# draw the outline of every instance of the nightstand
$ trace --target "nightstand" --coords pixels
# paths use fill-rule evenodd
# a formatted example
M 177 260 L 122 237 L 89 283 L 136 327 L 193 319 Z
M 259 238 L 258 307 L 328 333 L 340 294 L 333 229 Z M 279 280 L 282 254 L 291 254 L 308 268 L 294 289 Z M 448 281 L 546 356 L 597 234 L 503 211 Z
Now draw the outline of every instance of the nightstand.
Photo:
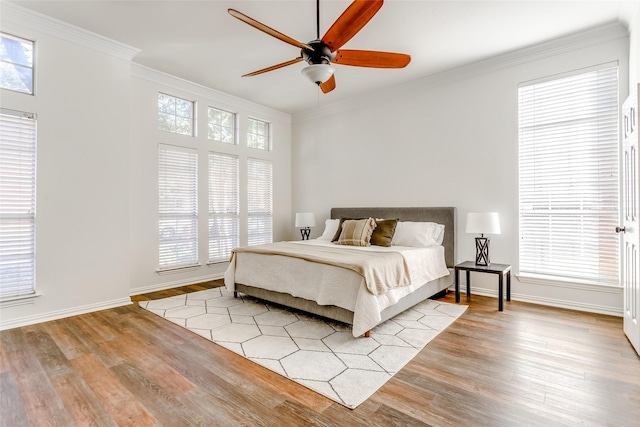
M 492 263 L 487 266 L 476 265 L 474 261 L 466 261 L 455 266 L 455 297 L 456 303 L 460 303 L 460 296 L 459 273 L 460 270 L 466 271 L 466 293 L 468 298 L 470 295 L 470 272 L 490 273 L 499 275 L 498 302 L 499 311 L 503 311 L 504 304 L 503 301 L 503 283 L 505 275 L 506 277 L 506 300 L 511 301 L 511 265 Z

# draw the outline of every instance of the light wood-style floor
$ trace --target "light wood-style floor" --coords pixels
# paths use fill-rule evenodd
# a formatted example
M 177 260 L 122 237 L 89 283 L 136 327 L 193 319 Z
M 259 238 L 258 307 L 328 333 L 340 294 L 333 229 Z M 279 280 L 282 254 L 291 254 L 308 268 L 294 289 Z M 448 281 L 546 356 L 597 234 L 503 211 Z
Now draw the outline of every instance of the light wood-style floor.
M 477 296 L 462 302 L 471 305 L 465 314 L 421 351 L 419 355 L 362 405 L 352 411 L 138 307 L 137 304 L 0 332 L 0 426 L 241 426 L 546 426 L 640 426 L 640 361 L 622 332 L 622 319 L 516 302 L 505 303 L 505 312 L 497 312 L 497 299 Z M 160 298 L 221 285 L 218 281 L 133 297 L 134 301 Z M 453 303 L 452 293 L 441 300 Z

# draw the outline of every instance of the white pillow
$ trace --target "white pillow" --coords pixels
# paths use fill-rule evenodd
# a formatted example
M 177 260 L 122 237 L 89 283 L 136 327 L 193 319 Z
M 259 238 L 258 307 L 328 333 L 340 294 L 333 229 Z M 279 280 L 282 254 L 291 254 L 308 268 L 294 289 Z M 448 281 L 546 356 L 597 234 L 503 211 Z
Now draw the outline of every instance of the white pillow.
M 445 226 L 442 224 L 436 224 L 437 227 L 439 231 L 436 241 L 438 245 L 442 245 L 444 237 L 445 231 Z
M 398 223 L 392 241 L 392 245 L 398 246 L 421 247 L 441 245 L 444 237 L 444 226 L 433 222 L 418 222 L 404 221 Z
M 325 222 L 325 228 L 323 234 L 317 240 L 322 240 L 331 241 L 338 229 L 339 224 L 340 220 L 338 219 L 327 219 Z

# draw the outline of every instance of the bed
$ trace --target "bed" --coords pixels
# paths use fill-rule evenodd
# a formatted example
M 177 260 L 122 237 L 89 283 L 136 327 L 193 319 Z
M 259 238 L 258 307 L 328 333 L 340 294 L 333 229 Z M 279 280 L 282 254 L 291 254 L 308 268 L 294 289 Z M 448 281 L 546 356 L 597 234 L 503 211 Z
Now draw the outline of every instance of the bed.
M 453 269 L 455 262 L 456 209 L 452 207 L 421 207 L 379 208 L 331 208 L 331 218 L 396 218 L 403 222 L 430 222 L 444 225 L 442 244 L 435 247 L 414 249 L 435 254 L 433 259 L 441 258 L 437 268 L 424 264 L 417 270 L 432 270 L 423 277 L 436 277 L 420 283 L 419 275 L 412 274 L 413 282 L 406 285 L 383 291 L 376 295 L 369 291 L 363 275 L 346 268 L 277 253 L 269 254 L 246 252 L 235 252 L 225 274 L 225 286 L 237 296 L 238 292 L 267 301 L 352 325 L 353 336 L 369 335 L 370 329 L 426 299 L 450 287 L 453 283 Z M 312 246 L 323 247 L 331 243 L 313 239 L 309 241 L 283 243 L 290 246 L 298 243 L 302 253 Z M 383 248 L 375 247 L 376 252 L 403 252 L 403 257 L 417 253 L 410 248 L 400 247 Z

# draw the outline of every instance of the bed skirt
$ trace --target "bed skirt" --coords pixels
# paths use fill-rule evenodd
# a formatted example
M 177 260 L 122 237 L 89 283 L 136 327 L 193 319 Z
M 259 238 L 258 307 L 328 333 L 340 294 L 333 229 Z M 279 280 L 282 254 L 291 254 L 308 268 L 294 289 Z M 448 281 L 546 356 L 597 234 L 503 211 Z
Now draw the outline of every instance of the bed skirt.
M 320 305 L 313 301 L 293 296 L 289 294 L 281 293 L 236 283 L 235 286 L 236 291 L 264 300 L 277 304 L 293 308 L 320 316 L 352 325 L 354 313 L 352 311 L 332 305 Z M 453 285 L 454 274 L 453 269 L 449 269 L 450 274 L 431 281 L 425 284 L 411 293 L 403 297 L 395 304 L 384 309 L 381 313 L 381 323 L 408 309 L 418 303 L 448 288 Z

